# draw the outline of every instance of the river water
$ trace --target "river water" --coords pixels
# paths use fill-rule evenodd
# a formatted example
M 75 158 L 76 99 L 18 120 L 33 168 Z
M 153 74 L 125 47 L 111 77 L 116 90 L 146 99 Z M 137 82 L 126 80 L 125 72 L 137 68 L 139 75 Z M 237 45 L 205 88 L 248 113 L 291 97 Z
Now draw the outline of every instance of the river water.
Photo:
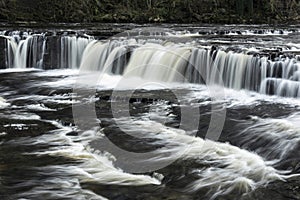
M 245 199 L 300 199 L 299 179 L 300 167 L 300 106 L 300 64 L 299 27 L 235 26 L 161 25 L 151 29 L 149 25 L 119 24 L 76 25 L 60 25 L 50 27 L 25 27 L 13 28 L 7 25 L 1 29 L 2 68 L 0 77 L 0 199 Z

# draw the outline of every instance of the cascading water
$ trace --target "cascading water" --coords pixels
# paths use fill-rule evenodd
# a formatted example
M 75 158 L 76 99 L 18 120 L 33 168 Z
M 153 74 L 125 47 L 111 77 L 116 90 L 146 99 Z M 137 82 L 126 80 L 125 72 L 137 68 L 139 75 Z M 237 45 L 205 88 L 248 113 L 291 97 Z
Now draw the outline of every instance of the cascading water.
M 10 36 L 5 36 L 7 41 L 6 48 L 6 68 L 32 68 L 47 69 L 49 66 L 44 65 L 44 59 L 47 54 L 58 54 L 57 64 L 55 62 L 56 68 L 62 68 L 75 69 L 79 68 L 84 49 L 85 49 L 89 42 L 93 41 L 93 37 L 87 35 L 82 37 L 76 36 L 57 36 L 58 42 L 55 46 L 55 53 L 52 53 L 48 46 L 47 36 L 44 34 L 34 34 L 15 32 L 13 32 L 8 35 Z M 50 55 L 51 58 L 55 55 Z
M 300 64 L 294 57 L 293 59 L 285 58 L 280 61 L 274 62 L 269 62 L 268 69 L 268 71 L 266 77 L 262 82 L 260 90 L 261 93 L 271 94 L 275 94 L 281 96 L 295 97 L 299 97 L 300 95 L 300 81 L 299 83 L 300 77 Z
M 122 55 L 126 54 L 126 48 L 122 43 L 114 41 L 110 42 L 104 43 L 97 41 L 93 41 L 87 46 L 85 51 L 82 57 L 82 62 L 84 62 L 84 64 L 82 64 L 80 68 L 84 70 L 101 71 L 103 70 L 106 62 L 109 63 L 111 60 L 112 64 L 113 62 L 117 62 L 118 67 L 115 70 L 111 69 L 111 71 L 115 71 L 116 74 L 120 73 L 120 69 L 122 72 L 122 65 L 124 68 L 126 58 L 121 59 Z
M 17 43 L 11 38 L 7 38 L 6 49 L 6 63 L 5 63 L 8 69 L 9 68 L 13 68 L 14 66 L 14 55 L 16 55 L 17 45 Z
M 93 43 L 85 50 L 81 65 L 81 70 L 97 70 L 101 71 L 106 67 L 105 73 L 117 74 L 124 71 L 123 76 L 128 77 L 133 76 L 155 81 L 172 82 L 206 83 L 222 85 L 226 87 L 238 90 L 245 89 L 267 94 L 295 97 L 300 96 L 299 90 L 299 62 L 294 58 L 281 58 L 277 61 L 270 61 L 267 56 L 251 55 L 230 51 L 196 48 L 191 46 L 170 44 L 164 45 L 150 43 L 140 44 L 137 40 L 135 45 L 131 45 L 130 59 L 128 60 L 129 50 L 125 50 L 130 46 L 123 46 L 120 42 L 116 42 L 101 43 L 97 42 Z M 117 69 L 117 73 L 114 72 L 111 68 Z M 126 58 L 121 57 L 126 54 Z
M 4 36 L 7 40 L 6 47 L 6 67 L 9 68 L 38 68 L 42 69 L 43 67 L 43 57 L 45 52 L 46 44 L 46 39 L 44 35 L 42 34 L 35 34 L 33 35 L 26 35 L 21 37 L 16 35 L 10 36 Z
M 58 27 L 44 31 L 0 31 L 0 195 L 1 199 L 139 199 L 209 199 L 256 200 L 275 199 L 288 200 L 300 197 L 299 185 L 300 161 L 300 128 L 298 121 L 300 117 L 300 101 L 296 98 L 285 98 L 279 96 L 299 97 L 300 67 L 298 36 L 292 29 L 277 31 L 256 27 L 261 30 L 246 30 L 256 28 L 248 25 L 245 30 L 238 26 L 202 27 L 174 27 L 174 31 L 165 32 L 155 29 L 153 33 L 139 27 L 132 35 L 129 31 L 107 40 L 107 25 L 86 30 L 87 36 L 77 29 L 73 31 L 68 24 L 65 30 L 59 31 Z M 44 70 L 31 70 L 32 66 Z M 118 25 L 114 24 L 109 29 L 114 29 Z M 218 132 L 218 137 L 209 137 Z M 218 87 L 205 87 L 212 84 Z M 121 24 L 122 29 L 128 25 Z
M 45 50 L 46 41 L 43 35 L 31 35 L 33 36 L 29 36 L 24 40 L 19 41 L 17 48 L 15 51 L 13 66 L 15 68 L 29 68 L 27 67 L 34 68 L 42 68 L 43 62 L 43 58 Z
M 135 76 L 150 80 L 160 81 L 167 82 L 180 82 L 184 81 L 184 76 L 180 75 L 180 71 L 182 72 L 187 63 L 187 60 L 191 53 L 191 49 L 187 47 L 177 47 L 172 45 L 168 47 L 164 47 L 157 44 L 153 45 L 149 44 L 151 45 L 146 45 L 139 48 L 135 49 L 128 65 L 124 73 L 125 77 Z M 168 49 L 172 49 L 171 51 Z
M 64 36 L 60 38 L 60 47 L 61 45 L 60 54 L 60 63 L 59 68 L 78 69 L 80 65 L 83 52 L 86 47 L 93 39 L 93 37 L 88 37 L 88 36 L 84 38 L 83 37 L 71 36 Z
M 223 85 L 226 87 L 239 90 L 244 89 L 255 91 L 266 94 L 294 97 L 300 96 L 299 89 L 300 72 L 299 67 L 300 65 L 296 58 L 279 57 L 277 61 L 271 61 L 267 56 L 249 55 L 244 52 L 239 53 L 229 50 L 215 49 L 210 47 L 206 48 L 200 48 L 189 45 L 181 44 L 176 44 L 155 40 L 129 40 L 100 42 L 89 36 L 84 37 L 70 36 L 65 35 L 58 38 L 58 42 L 59 46 L 57 52 L 59 52 L 57 68 L 78 69 L 79 67 L 83 70 L 101 71 L 105 69 L 103 73 L 116 74 L 120 74 L 126 77 L 133 76 L 146 79 L 167 82 L 181 82 L 198 83 L 202 84 L 206 83 Z M 26 35 L 25 38 L 14 36 L 7 36 L 7 58 L 6 64 L 8 68 L 26 68 L 30 67 L 43 69 L 47 67 L 42 63 L 47 50 L 47 37 L 43 34 L 38 35 Z
M 257 53 L 253 55 L 247 54 L 247 49 L 240 52 L 229 50 L 226 48 L 199 47 L 189 44 L 178 44 L 157 40 L 150 39 L 146 40 L 138 39 L 102 41 L 95 40 L 94 37 L 88 36 L 62 35 L 64 36 L 56 36 L 58 42 L 56 47 L 57 59 L 56 68 L 79 69 L 90 71 L 100 71 L 104 73 L 120 75 L 124 75 L 125 77 L 134 76 L 145 79 L 167 82 L 184 82 L 202 84 L 206 83 L 222 85 L 226 87 L 238 90 L 243 89 L 250 90 L 266 94 L 294 97 L 300 96 L 299 89 L 300 72 L 299 71 L 299 62 L 296 58 L 280 57 L 272 60 L 266 55 Z M 6 53 L 6 68 L 35 68 L 46 69 L 50 68 L 44 63 L 45 56 L 51 53 L 47 41 L 47 36 L 44 34 L 33 34 L 16 32 L 12 32 L 10 36 L 4 36 L 7 38 Z

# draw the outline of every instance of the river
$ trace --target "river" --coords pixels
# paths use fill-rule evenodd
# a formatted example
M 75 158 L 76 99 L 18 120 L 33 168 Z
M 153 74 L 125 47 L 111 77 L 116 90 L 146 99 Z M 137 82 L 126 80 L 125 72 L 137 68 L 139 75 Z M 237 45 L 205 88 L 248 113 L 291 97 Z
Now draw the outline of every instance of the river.
M 272 199 L 277 200 L 300 199 L 299 179 L 300 167 L 300 129 L 299 125 L 300 113 L 300 40 L 300 27 L 295 26 L 239 25 L 218 25 L 164 24 L 160 25 L 114 24 L 58 24 L 31 27 L 24 25 L 18 27 L 2 24 L 0 35 L 0 193 L 1 199 L 190 199 Z

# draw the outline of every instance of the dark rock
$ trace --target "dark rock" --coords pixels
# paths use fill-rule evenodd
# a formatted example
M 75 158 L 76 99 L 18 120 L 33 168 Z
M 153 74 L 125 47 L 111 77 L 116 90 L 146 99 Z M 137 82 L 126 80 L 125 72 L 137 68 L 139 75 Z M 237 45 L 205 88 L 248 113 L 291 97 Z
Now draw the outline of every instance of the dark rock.
M 0 69 L 5 69 L 6 67 L 6 39 L 2 37 L 0 37 Z
M 68 133 L 65 135 L 70 136 L 78 136 L 78 132 L 74 131 Z

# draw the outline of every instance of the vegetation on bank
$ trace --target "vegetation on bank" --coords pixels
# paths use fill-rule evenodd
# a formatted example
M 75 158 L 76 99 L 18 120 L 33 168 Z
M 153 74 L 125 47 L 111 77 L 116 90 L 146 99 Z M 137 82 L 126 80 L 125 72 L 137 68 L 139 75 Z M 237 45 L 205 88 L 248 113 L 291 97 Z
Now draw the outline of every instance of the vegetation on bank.
M 181 23 L 300 23 L 300 0 L 0 0 L 0 21 L 7 22 L 25 21 L 48 22 L 123 22 L 146 23 L 160 22 Z

